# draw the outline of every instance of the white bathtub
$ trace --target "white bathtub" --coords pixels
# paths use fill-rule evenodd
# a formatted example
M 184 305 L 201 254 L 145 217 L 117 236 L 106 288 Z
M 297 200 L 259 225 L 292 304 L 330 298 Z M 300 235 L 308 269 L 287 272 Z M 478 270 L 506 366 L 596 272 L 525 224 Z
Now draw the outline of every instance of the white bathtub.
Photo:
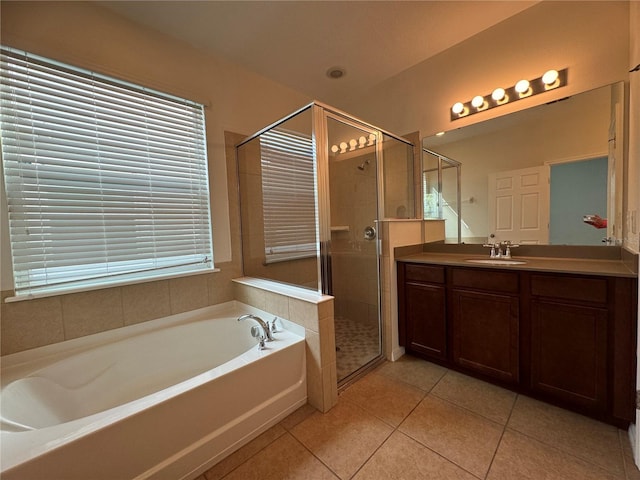
M 268 321 L 275 316 L 238 302 L 223 304 L 2 357 L 0 404 L 2 426 L 0 442 L 2 479 L 102 479 L 163 478 L 170 479 L 193 478 L 280 420 L 306 402 L 304 329 L 280 318 L 274 342 L 266 342 L 267 349 L 260 351 L 250 333 L 253 320 L 237 321 L 238 315 L 253 312 Z

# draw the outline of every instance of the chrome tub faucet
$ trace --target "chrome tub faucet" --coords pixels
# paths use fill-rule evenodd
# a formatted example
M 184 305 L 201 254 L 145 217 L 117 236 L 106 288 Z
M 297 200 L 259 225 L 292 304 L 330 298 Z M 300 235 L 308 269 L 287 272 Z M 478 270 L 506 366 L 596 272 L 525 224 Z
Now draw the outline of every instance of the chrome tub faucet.
M 257 316 L 252 314 L 245 314 L 240 316 L 237 320 L 240 321 L 247 319 L 251 319 L 257 322 L 261 328 L 263 333 L 262 334 L 263 338 L 266 338 L 267 341 L 273 341 L 274 338 L 268 324 L 264 320 Z

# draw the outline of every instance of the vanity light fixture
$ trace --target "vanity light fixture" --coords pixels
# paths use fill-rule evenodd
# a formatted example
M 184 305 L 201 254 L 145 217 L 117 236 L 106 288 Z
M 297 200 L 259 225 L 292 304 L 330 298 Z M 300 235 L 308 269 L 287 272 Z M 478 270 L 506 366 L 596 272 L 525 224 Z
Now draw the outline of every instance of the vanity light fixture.
M 340 153 L 341 154 L 354 151 L 363 148 L 371 146 L 375 144 L 377 136 L 372 133 L 367 137 L 361 135 L 358 139 L 352 138 L 348 142 L 344 141 L 338 144 L 334 144 L 330 147 L 330 151 L 335 155 Z
M 567 85 L 567 73 L 568 69 L 561 70 L 549 70 L 539 77 L 532 80 L 523 79 L 519 81 L 513 86 L 505 89 L 500 87 L 495 89 L 491 94 L 482 96 L 480 95 L 474 97 L 471 101 L 465 102 L 457 102 L 451 107 L 450 114 L 451 121 L 473 114 L 522 99 Z

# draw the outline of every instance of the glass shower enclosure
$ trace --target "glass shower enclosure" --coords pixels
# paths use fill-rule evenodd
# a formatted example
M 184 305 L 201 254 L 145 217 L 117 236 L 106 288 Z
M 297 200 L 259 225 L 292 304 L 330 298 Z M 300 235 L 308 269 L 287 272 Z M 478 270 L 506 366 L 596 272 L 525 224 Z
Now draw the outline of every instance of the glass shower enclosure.
M 392 218 L 414 218 L 413 145 L 406 140 L 370 125 L 334 108 L 314 102 L 244 140 L 236 146 L 240 201 L 243 263 L 244 275 L 264 278 L 311 289 L 334 296 L 334 311 L 338 383 L 344 383 L 368 365 L 382 358 L 380 250 L 380 220 Z

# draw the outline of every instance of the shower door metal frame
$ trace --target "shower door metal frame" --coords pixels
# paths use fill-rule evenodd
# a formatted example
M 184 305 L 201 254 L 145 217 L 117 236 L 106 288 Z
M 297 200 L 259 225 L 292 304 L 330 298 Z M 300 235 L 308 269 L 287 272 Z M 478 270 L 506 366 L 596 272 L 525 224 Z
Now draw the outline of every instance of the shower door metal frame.
M 385 331 L 383 323 L 383 311 L 381 285 L 382 230 L 380 221 L 385 218 L 384 211 L 385 207 L 384 200 L 385 185 L 384 178 L 384 159 L 383 144 L 385 135 L 415 149 L 415 145 L 409 141 L 358 119 L 346 113 L 328 106 L 314 102 L 313 128 L 314 146 L 316 154 L 319 211 L 325 213 L 319 220 L 320 252 L 319 277 L 323 294 L 332 294 L 331 247 L 331 217 L 329 183 L 329 156 L 328 133 L 328 120 L 331 119 L 367 133 L 375 135 L 376 183 L 376 246 L 377 304 L 378 344 L 378 355 L 373 359 L 349 374 L 339 382 L 343 386 L 349 383 L 360 375 L 366 367 L 380 360 L 384 357 L 383 347 L 385 339 Z

